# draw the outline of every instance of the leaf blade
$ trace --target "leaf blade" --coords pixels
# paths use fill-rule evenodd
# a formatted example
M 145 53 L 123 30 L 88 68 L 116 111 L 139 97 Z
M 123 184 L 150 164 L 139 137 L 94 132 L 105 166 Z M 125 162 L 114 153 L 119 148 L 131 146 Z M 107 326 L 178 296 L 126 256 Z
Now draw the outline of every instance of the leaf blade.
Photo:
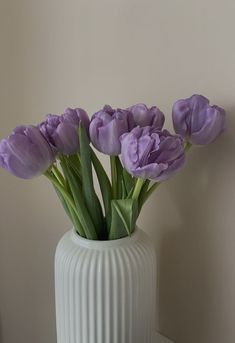
M 72 194 L 76 208 L 77 214 L 86 236 L 89 239 L 97 240 L 98 238 L 95 227 L 90 215 L 83 198 L 82 195 L 82 188 L 80 182 L 76 177 L 73 172 L 68 166 L 66 162 L 66 160 L 61 160 L 61 162 L 65 176 L 69 185 L 70 190 Z
M 54 185 L 54 188 L 58 196 L 65 211 L 68 216 L 72 222 L 76 231 L 77 231 L 80 236 L 85 237 L 85 235 L 84 230 L 78 217 L 74 210 L 71 207 L 67 202 L 60 191 Z
M 133 188 L 135 184 L 135 179 L 131 174 L 130 175 L 124 167 L 123 170 L 123 178 L 127 194 L 131 193 L 130 192 Z
M 133 233 L 138 215 L 138 204 L 136 200 L 134 199 L 114 199 L 111 204 L 112 208 L 112 221 L 110 233 L 109 238 L 112 239 L 116 239 L 124 237 L 127 235 L 131 235 L 131 233 Z
M 99 238 L 103 238 L 105 235 L 105 229 L 104 220 L 100 203 L 97 195 L 94 188 L 93 179 L 91 157 L 90 142 L 89 142 L 86 131 L 82 123 L 80 123 L 79 130 L 80 154 L 81 171 L 82 179 L 82 192 L 85 200 L 86 206 L 95 226 Z
M 101 163 L 93 150 L 91 148 L 91 155 L 92 163 L 94 167 L 97 177 L 99 183 L 100 189 L 102 196 L 105 213 L 106 220 L 107 224 L 107 230 L 109 231 L 110 227 L 111 217 L 111 208 L 112 190 L 110 181 Z

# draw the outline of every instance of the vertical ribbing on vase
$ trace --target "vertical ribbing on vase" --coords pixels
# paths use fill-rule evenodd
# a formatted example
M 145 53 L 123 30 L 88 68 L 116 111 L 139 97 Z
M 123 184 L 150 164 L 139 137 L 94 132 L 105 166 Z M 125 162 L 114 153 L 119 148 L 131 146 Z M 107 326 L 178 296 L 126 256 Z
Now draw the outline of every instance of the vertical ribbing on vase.
M 146 325 L 148 325 L 149 318 L 148 317 L 148 311 L 146 311 L 146 302 L 147 294 L 149 294 L 149 290 L 147 287 L 148 285 L 146 275 L 146 269 L 148 272 L 148 265 L 146 265 L 146 263 L 144 253 L 142 248 L 142 244 L 138 242 L 135 247 L 139 273 L 140 273 L 139 276 L 143 279 L 139 279 L 139 285 L 143 285 L 143 281 L 144 279 L 144 287 L 139 286 L 139 291 L 138 298 L 143 300 L 139 302 L 138 314 L 139 318 L 138 322 L 143 324 L 137 329 L 142 331 L 140 332 L 139 333 L 139 338 L 137 341 L 138 343 L 145 342 L 149 342 L 147 341 L 146 332 Z
M 81 291 L 82 287 L 81 286 L 82 272 L 82 268 L 85 262 L 87 256 L 87 252 L 84 248 L 84 250 L 79 250 L 78 258 L 76 267 L 74 273 L 74 280 L 75 296 L 73 308 L 73 312 L 75 313 L 75 317 L 74 320 L 76 327 L 76 335 L 77 341 L 82 341 L 83 330 L 82 315 L 81 316 L 82 310 L 82 302 L 81 300 L 82 296 Z
M 147 296 L 147 292 L 151 293 L 151 290 L 148 288 L 147 290 L 146 288 L 149 287 L 148 277 L 150 270 L 147 268 L 143 268 L 143 279 L 145 280 L 145 290 L 144 288 L 142 289 L 141 298 L 144 299 L 142 306 L 144 307 L 142 311 L 142 318 L 141 322 L 143 323 L 142 331 L 143 329 L 143 342 L 149 342 L 149 328 L 148 328 L 150 320 L 149 315 L 149 306 L 148 301 L 149 297 Z M 139 243 L 136 247 L 139 252 L 140 260 L 141 258 L 140 265 L 150 266 L 147 260 L 145 245 L 144 247 L 144 245 Z M 144 314 L 147 314 L 147 320 L 145 319 L 144 321 Z
M 104 282 L 105 288 L 104 286 L 105 298 L 104 310 L 105 326 L 105 342 L 110 342 L 111 338 L 112 324 L 110 326 L 111 320 L 111 300 L 112 302 L 111 295 L 112 297 L 111 290 L 111 272 L 112 274 L 111 267 L 111 261 L 109 253 L 106 249 L 104 255 Z
M 102 277 L 103 269 L 103 251 L 102 251 L 100 252 L 99 252 L 97 272 L 97 285 L 96 283 L 97 291 L 97 306 L 95 310 L 96 310 L 97 328 L 97 343 L 100 343 L 105 342 L 104 339 L 104 322 L 105 318 L 103 318 L 104 314 L 103 308 L 104 306 L 104 292 L 103 275 Z
M 89 290 L 89 296 L 88 300 L 89 304 L 89 327 L 91 332 L 96 332 L 97 328 L 96 311 L 94 311 L 94 308 L 98 307 L 97 306 L 96 288 L 93 286 L 97 284 L 97 272 L 96 274 L 97 267 L 97 263 L 98 253 L 96 250 L 93 254 L 91 261 L 89 273 L 89 286 L 88 284 Z M 90 338 L 89 343 L 96 343 L 96 334 L 95 335 L 91 335 Z
M 133 278 L 130 267 L 130 262 L 128 256 L 128 249 L 123 248 L 121 249 L 120 249 L 122 257 L 120 260 L 120 265 L 123 270 L 123 275 L 122 273 L 121 278 L 123 278 L 124 282 L 123 288 L 124 294 L 124 304 L 123 308 L 125 315 L 125 319 L 123 323 L 123 343 L 127 342 L 131 342 L 132 330 L 133 330 L 132 325 L 133 309 L 132 292 Z
M 144 233 L 140 230 L 135 239 L 128 241 L 123 245 L 111 245 L 100 242 L 92 246 L 84 245 L 72 239 L 72 231 L 65 234 L 58 245 L 55 260 L 56 313 L 57 325 L 57 343 L 152 343 L 154 329 L 155 283 L 156 276 L 155 253 Z
M 137 342 L 137 337 L 139 336 L 135 334 L 136 332 L 134 322 L 135 324 L 136 319 L 137 309 L 137 305 L 135 300 L 137 297 L 137 288 L 136 286 L 138 281 L 137 281 L 136 277 L 138 273 L 138 268 L 135 254 L 135 250 L 132 246 L 126 251 L 127 257 L 127 268 L 129 271 L 129 291 L 128 293 L 129 301 L 131 305 L 132 311 L 130 311 L 129 326 L 129 338 L 130 342 Z

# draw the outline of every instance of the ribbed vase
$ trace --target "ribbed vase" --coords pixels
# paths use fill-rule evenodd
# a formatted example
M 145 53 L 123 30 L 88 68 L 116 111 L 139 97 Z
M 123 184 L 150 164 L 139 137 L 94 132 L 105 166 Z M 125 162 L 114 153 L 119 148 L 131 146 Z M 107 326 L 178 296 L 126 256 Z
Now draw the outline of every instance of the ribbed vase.
M 131 237 L 110 241 L 92 241 L 80 237 L 72 230 L 66 233 L 58 244 L 55 257 L 55 282 L 57 337 L 57 343 L 154 343 L 155 318 L 156 270 L 156 259 L 154 250 L 148 237 L 144 232 L 139 229 Z

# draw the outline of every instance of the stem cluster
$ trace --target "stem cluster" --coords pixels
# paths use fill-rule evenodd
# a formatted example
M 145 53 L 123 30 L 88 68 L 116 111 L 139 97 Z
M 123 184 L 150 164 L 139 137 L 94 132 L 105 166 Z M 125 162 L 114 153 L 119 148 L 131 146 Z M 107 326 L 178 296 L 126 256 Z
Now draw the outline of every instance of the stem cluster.
M 90 147 L 89 142 L 85 129 L 81 125 L 79 129 L 80 153 L 76 155 L 68 156 L 60 155 L 57 162 L 44 175 L 51 181 L 64 208 L 79 235 L 86 238 L 96 240 L 117 239 L 129 235 L 134 231 L 137 219 L 142 208 L 145 203 L 160 184 L 156 182 L 151 184 L 150 180 L 146 180 L 131 176 L 122 165 L 118 156 L 110 156 L 111 177 L 111 181 L 92 148 Z M 93 182 L 93 176 L 92 167 L 95 171 L 99 182 L 100 189 L 102 196 L 102 205 L 96 193 Z M 191 143 L 186 143 L 185 148 L 185 152 L 191 148 Z

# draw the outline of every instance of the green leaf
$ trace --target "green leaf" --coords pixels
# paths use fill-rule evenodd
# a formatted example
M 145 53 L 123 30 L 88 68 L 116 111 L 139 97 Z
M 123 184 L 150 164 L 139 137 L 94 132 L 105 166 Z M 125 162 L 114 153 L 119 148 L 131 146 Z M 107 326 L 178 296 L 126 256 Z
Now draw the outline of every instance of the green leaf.
M 75 204 L 78 217 L 83 228 L 87 239 L 98 240 L 98 236 L 96 232 L 96 229 L 90 215 L 88 210 L 84 201 L 82 189 L 81 185 L 78 179 L 74 173 L 68 166 L 65 159 L 61 161 L 61 165 L 62 163 L 64 173 L 69 185 L 70 190 L 72 194 Z
M 126 193 L 129 194 L 133 188 L 135 184 L 135 178 L 131 176 L 131 173 L 130 175 L 124 167 L 123 169 L 123 179 L 126 190 Z
M 94 151 L 91 148 L 91 157 L 92 161 L 98 180 L 102 196 L 107 224 L 107 228 L 109 232 L 111 220 L 111 203 L 112 191 L 110 182 L 108 177 L 102 165 L 96 155 Z
M 123 178 L 122 179 L 121 181 L 122 193 L 121 192 L 122 196 L 121 198 L 124 199 L 128 197 L 128 196 L 125 185 Z
M 138 215 L 138 204 L 136 200 L 134 199 L 121 199 L 115 200 L 115 199 L 111 201 L 112 215 L 112 219 L 110 232 L 109 237 L 109 239 L 118 239 L 124 237 L 133 233 Z
M 80 228 L 79 234 L 82 236 L 85 236 L 82 224 L 82 222 L 80 226 L 78 222 L 80 222 L 78 216 L 76 205 L 75 206 L 74 200 L 71 194 L 65 186 L 61 184 L 53 173 L 47 170 L 44 174 L 52 183 L 55 188 L 58 195 L 66 212 L 69 216 L 72 221 L 74 221 L 77 226 L 78 230 Z M 62 159 L 62 162 L 65 166 L 66 164 Z M 66 185 L 68 183 L 67 179 L 66 181 Z M 64 174 L 67 176 L 67 173 Z M 65 170 L 66 172 L 66 168 L 64 168 Z
M 147 191 L 145 192 L 141 205 L 142 207 L 144 204 L 148 199 L 151 195 L 161 184 L 160 182 L 155 182 L 155 183 L 151 185 Z
M 65 211 L 72 222 L 76 231 L 77 231 L 80 236 L 85 237 L 85 234 L 83 228 L 77 215 L 71 207 L 66 201 L 64 197 L 60 191 L 54 185 L 54 188 L 58 196 Z
M 68 162 L 71 167 L 79 178 L 80 180 L 81 178 L 81 166 L 80 161 L 78 155 L 71 155 L 67 157 Z
M 145 198 L 150 184 L 150 180 L 146 180 L 144 183 L 144 185 L 142 187 L 139 197 L 138 205 L 139 211 L 140 212 L 142 208 L 145 201 Z
M 82 181 L 82 190 L 86 205 L 95 226 L 97 234 L 100 239 L 104 238 L 106 233 L 102 211 L 102 209 L 97 195 L 94 188 L 92 170 L 91 155 L 91 151 L 86 131 L 82 123 L 80 123 L 79 130 L 80 154 L 81 169 Z
M 118 156 L 115 156 L 116 169 L 117 173 L 117 199 L 119 199 L 123 198 L 123 184 L 122 186 L 123 180 L 123 167 Z
M 72 220 L 70 211 L 68 205 L 60 191 L 57 189 L 55 185 L 53 185 L 54 188 L 59 198 L 64 209 L 66 213 L 70 219 L 71 220 Z
M 63 184 L 64 186 L 65 182 L 64 178 L 61 172 L 56 165 L 53 165 L 51 169 L 52 174 L 54 174 L 54 175 L 58 181 L 59 181 L 62 186 Z

